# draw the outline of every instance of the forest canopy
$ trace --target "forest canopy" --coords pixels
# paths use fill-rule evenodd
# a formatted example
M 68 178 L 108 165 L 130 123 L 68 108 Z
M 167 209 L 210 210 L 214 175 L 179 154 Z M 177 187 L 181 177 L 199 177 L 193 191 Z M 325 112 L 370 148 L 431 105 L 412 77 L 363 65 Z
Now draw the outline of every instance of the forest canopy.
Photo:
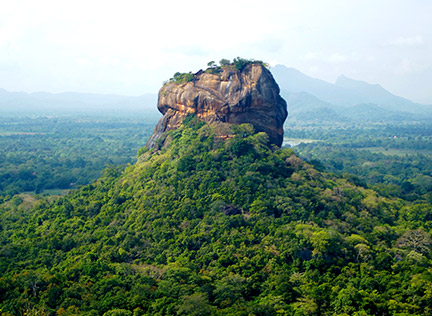
M 224 141 L 217 138 L 211 126 L 192 118 L 181 127 L 166 136 L 171 140 L 160 152 L 141 151 L 137 163 L 126 168 L 111 168 L 97 181 L 58 199 L 37 201 L 32 208 L 17 197 L 2 203 L 0 221 L 0 307 L 3 315 L 37 314 L 60 315 L 384 315 L 426 315 L 431 313 L 431 228 L 432 210 L 430 204 L 383 196 L 349 178 L 318 170 L 298 157 L 290 148 L 269 148 L 266 133 L 255 133 L 250 125 L 233 126 L 232 138 Z

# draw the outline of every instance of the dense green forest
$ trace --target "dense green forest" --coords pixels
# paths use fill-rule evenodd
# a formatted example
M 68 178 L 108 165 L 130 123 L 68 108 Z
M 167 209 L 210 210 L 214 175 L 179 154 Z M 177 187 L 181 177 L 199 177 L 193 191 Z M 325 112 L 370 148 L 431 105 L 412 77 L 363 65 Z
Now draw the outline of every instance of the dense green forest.
M 289 148 L 268 147 L 267 134 L 254 132 L 250 125 L 232 126 L 233 137 L 225 142 L 216 138 L 211 127 L 192 118 L 177 130 L 169 132 L 167 144 L 160 152 L 139 151 L 138 163 L 124 168 L 111 167 L 95 182 L 60 198 L 40 199 L 20 195 L 4 200 L 0 208 L 0 315 L 431 315 L 432 265 L 431 256 L 432 208 L 424 193 L 415 198 L 403 199 L 394 194 L 380 195 L 358 177 L 325 172 L 322 165 L 305 163 Z M 307 134 L 291 136 L 318 138 Z
M 316 167 L 348 176 L 356 175 L 362 183 L 376 190 L 382 195 L 389 197 L 399 197 L 407 200 L 432 202 L 432 125 L 428 122 L 408 122 L 401 124 L 362 124 L 357 126 L 337 125 L 330 126 L 325 124 L 317 125 L 310 124 L 294 125 L 287 129 L 285 133 L 293 137 L 315 140 L 310 143 L 303 143 L 295 147 L 295 151 L 303 158 L 313 163 Z
M 125 165 L 136 161 L 136 152 L 150 135 L 159 116 L 153 114 L 137 113 L 136 117 L 124 115 L 91 115 L 86 113 L 82 114 L 49 116 L 8 116 L 0 118 L 0 195 L 13 195 L 18 193 L 27 192 L 41 193 L 46 192 L 58 192 L 62 190 L 74 188 L 91 182 L 101 176 L 103 169 L 110 165 Z

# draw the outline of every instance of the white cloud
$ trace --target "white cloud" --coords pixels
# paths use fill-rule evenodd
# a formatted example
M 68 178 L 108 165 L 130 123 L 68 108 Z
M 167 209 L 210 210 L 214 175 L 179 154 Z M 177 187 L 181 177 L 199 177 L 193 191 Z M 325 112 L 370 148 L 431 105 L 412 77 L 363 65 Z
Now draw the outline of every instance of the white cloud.
M 385 42 L 385 46 L 402 47 L 411 47 L 422 46 L 424 43 L 423 37 L 420 35 L 414 35 L 416 36 L 406 37 L 401 37 L 394 38 Z
M 394 70 L 395 75 L 396 74 L 405 74 L 421 72 L 431 66 L 431 65 L 427 64 L 423 64 L 408 58 L 403 58 L 396 66 Z
M 319 59 L 319 54 L 315 52 L 309 52 L 305 54 L 303 58 L 304 60 L 309 61 L 315 60 Z
M 329 56 L 328 61 L 331 63 L 335 63 L 335 64 L 347 62 L 348 61 L 348 57 L 342 54 L 338 53 L 334 53 Z
M 90 65 L 93 63 L 87 58 L 76 58 L 76 62 L 78 65 L 85 66 Z

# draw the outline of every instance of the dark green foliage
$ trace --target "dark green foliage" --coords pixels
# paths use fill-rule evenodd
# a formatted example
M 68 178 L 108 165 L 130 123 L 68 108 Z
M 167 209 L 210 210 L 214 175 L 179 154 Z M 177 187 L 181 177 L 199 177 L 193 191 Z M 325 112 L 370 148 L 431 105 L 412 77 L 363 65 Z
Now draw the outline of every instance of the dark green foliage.
M 246 64 L 248 64 L 249 61 L 248 60 L 243 58 L 237 57 L 238 58 L 234 58 L 233 63 L 236 69 L 237 68 L 238 70 L 242 70 Z
M 268 67 L 268 64 L 263 62 L 259 60 L 250 59 L 246 59 L 239 57 L 235 58 L 231 64 L 230 60 L 222 59 L 218 67 L 215 61 L 211 61 L 207 63 L 208 68 L 204 71 L 211 74 L 219 74 L 222 70 L 222 68 L 226 67 L 230 67 L 237 70 L 241 71 L 246 65 L 251 64 L 260 64 L 264 66 L 264 67 Z M 164 82 L 164 85 L 170 83 L 174 83 L 179 84 L 191 82 L 194 80 L 194 75 L 192 72 L 184 73 L 176 72 L 169 80 Z
M 264 66 L 264 67 L 268 67 L 268 65 L 262 61 L 260 60 L 250 59 L 246 59 L 239 57 L 235 58 L 234 57 L 233 64 L 236 69 L 241 70 L 248 64 L 260 64 Z
M 234 58 L 232 64 L 230 60 L 226 59 L 221 59 L 218 67 L 214 61 L 209 62 L 207 65 L 209 68 L 205 71 L 207 72 L 216 74 L 216 73 L 220 72 L 222 68 L 227 67 L 229 67 L 234 68 L 240 71 L 243 70 L 244 67 L 249 64 L 259 64 L 265 66 L 263 67 L 268 67 L 268 64 L 260 60 L 251 59 L 247 59 L 239 57 L 235 58 Z
M 183 83 L 191 82 L 193 79 L 193 75 L 191 72 L 187 73 L 182 73 L 179 72 L 175 73 L 173 77 L 169 79 L 169 82 L 174 82 L 178 84 Z
M 0 311 L 6 315 L 38 314 L 57 315 L 427 315 L 431 313 L 431 290 L 432 283 L 430 242 L 432 226 L 424 220 L 431 212 L 431 204 L 410 202 L 382 197 L 372 190 L 354 185 L 351 180 L 318 171 L 297 157 L 291 149 L 272 149 L 267 146 L 267 134 L 254 133 L 250 125 L 234 126 L 230 140 L 221 141 L 210 126 L 190 117 L 182 127 L 168 133 L 172 143 L 158 152 L 142 154 L 138 163 L 125 169 L 111 168 L 96 182 L 59 199 L 35 201 L 32 209 L 26 207 L 25 198 L 17 197 L 3 202 L 0 209 Z
M 221 59 L 219 62 L 220 66 L 223 67 L 231 64 L 230 60 L 226 59 Z

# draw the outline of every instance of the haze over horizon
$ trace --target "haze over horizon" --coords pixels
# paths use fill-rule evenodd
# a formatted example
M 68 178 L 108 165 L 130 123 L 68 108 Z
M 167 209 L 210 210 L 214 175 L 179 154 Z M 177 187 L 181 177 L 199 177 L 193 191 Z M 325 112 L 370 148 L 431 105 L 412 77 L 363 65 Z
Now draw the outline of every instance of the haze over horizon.
M 157 92 L 163 82 L 177 71 L 197 71 L 212 60 L 231 59 L 238 56 L 263 60 L 273 66 L 280 64 L 297 69 L 309 76 L 331 82 L 343 75 L 353 79 L 379 84 L 393 93 L 419 103 L 432 104 L 432 93 L 430 86 L 432 79 L 432 2 L 424 0 L 406 1 L 401 0 L 365 1 L 287 1 L 271 0 L 265 3 L 254 1 L 235 1 L 204 2 L 192 0 L 159 2 L 150 4 L 139 1 L 89 1 L 78 0 L 73 2 L 46 0 L 35 2 L 28 0 L 19 0 L 3 4 L 0 14 L 0 89 L 29 92 L 44 91 L 55 93 L 69 91 L 129 95 L 140 95 Z

